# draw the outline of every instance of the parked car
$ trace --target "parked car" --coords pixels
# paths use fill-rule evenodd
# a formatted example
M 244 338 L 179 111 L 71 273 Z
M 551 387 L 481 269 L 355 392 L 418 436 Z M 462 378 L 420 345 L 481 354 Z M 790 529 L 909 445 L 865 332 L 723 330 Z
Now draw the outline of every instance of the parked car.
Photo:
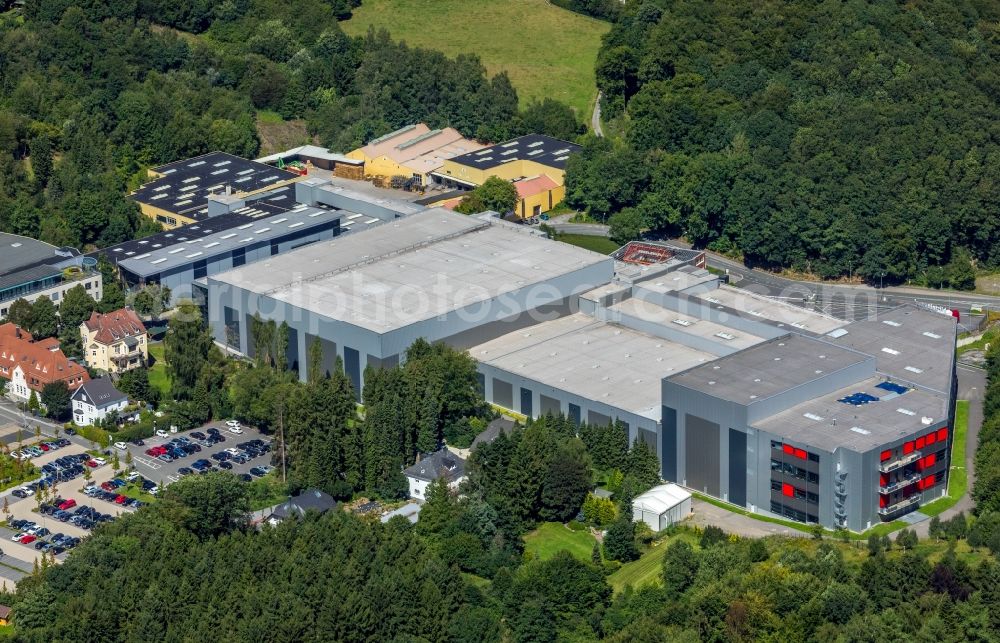
M 193 438 L 199 439 L 197 440 L 202 440 L 206 439 L 206 435 L 203 433 L 199 431 L 195 431 L 190 434 Z
M 144 441 L 140 438 L 136 438 L 131 441 L 133 445 L 140 446 L 144 446 Z
M 264 476 L 266 472 L 259 467 L 254 467 L 249 470 L 250 475 L 257 477 L 261 477 Z
M 173 457 L 166 453 L 164 453 L 158 456 L 158 458 L 162 461 L 167 462 L 171 462 L 175 459 Z
M 241 423 L 237 420 L 233 419 L 226 421 L 226 425 L 229 427 L 239 427 Z
M 125 442 L 121 441 L 119 441 L 114 443 L 114 447 L 120 450 L 125 451 L 127 450 L 128 446 Z
M 191 474 L 195 472 L 190 468 L 188 467 L 182 467 L 178 469 L 178 474 L 182 476 L 190 475 Z
M 60 510 L 67 510 L 76 506 L 77 504 L 75 500 L 71 498 L 71 499 L 66 500 L 59 505 L 58 505 Z
M 101 465 L 94 459 L 90 459 L 85 462 L 86 467 L 95 468 Z
M 74 429 L 70 428 L 66 428 L 65 430 L 64 428 L 64 433 L 67 435 L 73 436 L 77 434 L 77 433 Z
M 243 430 L 237 425 L 238 426 L 231 426 L 229 427 L 229 431 L 234 434 L 242 434 Z
M 129 499 L 126 496 L 122 495 L 118 495 L 114 500 L 115 504 L 122 505 Z
M 28 491 L 22 488 L 16 488 L 10 494 L 18 498 L 26 498 L 30 495 Z
M 233 469 L 233 464 L 227 461 L 222 461 L 218 462 L 218 467 L 225 470 L 229 470 Z
M 242 480 L 246 482 L 251 482 L 253 478 L 249 474 L 243 473 L 245 474 L 240 474 L 238 477 Z
M 35 536 L 28 534 L 24 534 L 19 540 L 20 543 L 26 545 L 31 543 L 37 540 Z
M 34 535 L 39 538 L 42 538 L 51 534 L 49 529 L 43 527 L 34 532 Z

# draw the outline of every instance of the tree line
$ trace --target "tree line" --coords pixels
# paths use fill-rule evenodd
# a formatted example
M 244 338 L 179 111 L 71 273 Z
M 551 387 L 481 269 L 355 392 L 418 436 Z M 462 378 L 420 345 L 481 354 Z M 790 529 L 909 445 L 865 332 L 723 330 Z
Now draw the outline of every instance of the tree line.
M 383 32 L 352 39 L 342 32 L 337 21 L 348 16 L 357 0 L 261 0 L 218 3 L 193 0 L 179 2 L 98 0 L 82 3 L 27 0 L 22 10 L 0 15 L 0 221 L 0 230 L 41 239 L 58 246 L 103 247 L 159 231 L 159 224 L 143 215 L 126 194 L 146 179 L 146 168 L 218 150 L 253 159 L 258 154 L 257 110 L 273 110 L 286 119 L 302 118 L 323 144 L 344 152 L 404 125 L 423 120 L 434 127 L 453 126 L 466 135 L 494 142 L 532 131 L 573 139 L 584 129 L 568 106 L 548 98 L 519 110 L 517 94 L 504 72 L 489 78 L 479 58 L 469 54 L 450 59 L 440 53 L 406 46 Z
M 986 2 L 931 0 L 915 6 L 886 2 L 847 2 L 834 5 L 769 1 L 748 5 L 697 0 L 629 2 L 603 42 L 595 69 L 606 115 L 623 133 L 621 141 L 591 140 L 567 168 L 567 202 L 610 221 L 623 237 L 644 229 L 655 235 L 683 235 L 696 245 L 742 257 L 750 266 L 807 271 L 824 278 L 859 276 L 871 282 L 897 283 L 908 280 L 932 286 L 973 287 L 974 269 L 1000 266 L 995 160 L 999 149 L 994 115 L 1000 92 L 999 49 L 994 35 L 1000 8 Z
M 506 641 L 730 641 L 777 640 L 990 642 L 1000 630 L 1000 566 L 988 556 L 971 563 L 957 553 L 955 543 L 920 542 L 908 531 L 894 542 L 875 537 L 864 551 L 833 541 L 737 538 L 716 527 L 670 529 L 655 583 L 614 593 L 603 566 L 562 551 L 545 560 L 520 557 L 495 524 L 495 514 L 473 497 L 459 501 L 436 484 L 416 526 L 399 517 L 383 524 L 336 510 L 257 528 L 247 523 L 247 487 L 227 472 L 185 478 L 163 490 L 161 500 L 99 528 L 60 565 L 43 565 L 3 599 L 13 607 L 17 641 L 90 640 L 361 640 Z M 474 565 L 490 580 L 464 570 Z

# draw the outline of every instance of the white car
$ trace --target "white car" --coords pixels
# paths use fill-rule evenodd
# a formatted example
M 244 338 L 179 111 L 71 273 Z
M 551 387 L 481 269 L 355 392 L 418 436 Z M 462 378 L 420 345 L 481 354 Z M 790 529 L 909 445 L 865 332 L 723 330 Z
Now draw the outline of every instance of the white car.
M 166 431 L 161 429 L 155 432 L 155 433 L 158 437 L 165 438 L 169 437 L 170 434 Z
M 131 471 L 126 478 L 126 480 L 130 482 L 138 479 L 142 477 L 140 473 L 136 471 Z
M 104 458 L 100 457 L 93 457 L 92 460 L 98 464 L 100 466 L 107 464 L 107 462 Z
M 114 443 L 114 447 L 120 450 L 124 451 L 128 448 L 126 443 L 121 441 L 119 441 Z
M 23 486 L 25 487 L 20 487 L 19 489 L 24 492 L 28 495 L 33 495 L 35 492 L 35 490 L 29 487 Z
M 239 427 L 241 423 L 237 420 L 233 419 L 234 420 L 228 420 L 226 423 L 227 426 L 232 427 Z
M 229 432 L 233 433 L 238 435 L 243 433 L 243 431 L 241 427 L 237 425 L 238 426 L 229 426 L 228 428 Z
M 239 449 L 235 448 L 227 448 L 225 451 L 231 455 L 236 455 L 241 452 L 240 451 Z
M 18 532 L 11 536 L 11 541 L 13 542 L 17 542 L 26 534 L 22 532 Z

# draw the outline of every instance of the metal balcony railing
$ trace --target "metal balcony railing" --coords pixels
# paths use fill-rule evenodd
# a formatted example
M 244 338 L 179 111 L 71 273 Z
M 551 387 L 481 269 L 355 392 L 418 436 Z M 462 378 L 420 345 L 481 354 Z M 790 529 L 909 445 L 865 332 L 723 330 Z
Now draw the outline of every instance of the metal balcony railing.
M 919 473 L 916 473 L 902 479 L 890 483 L 886 485 L 880 485 L 880 493 L 891 493 L 905 487 L 918 481 L 921 477 Z
M 891 505 L 879 508 L 879 515 L 889 515 L 908 508 L 915 505 L 919 504 L 920 500 L 920 494 L 915 494 L 906 498 L 902 499 Z
M 879 471 L 883 473 L 889 473 L 918 460 L 922 457 L 922 453 L 919 451 L 915 451 L 897 458 L 888 460 L 880 463 L 879 467 Z

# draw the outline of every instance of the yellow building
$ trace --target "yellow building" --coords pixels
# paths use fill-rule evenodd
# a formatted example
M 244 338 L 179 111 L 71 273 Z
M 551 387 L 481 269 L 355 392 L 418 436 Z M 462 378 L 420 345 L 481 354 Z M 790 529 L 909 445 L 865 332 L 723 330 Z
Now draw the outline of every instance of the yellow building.
M 148 336 L 146 328 L 134 311 L 127 307 L 104 314 L 93 312 L 90 318 L 81 324 L 80 329 L 85 359 L 87 366 L 110 373 L 118 373 L 145 366 L 148 361 Z
M 447 159 L 481 149 L 483 145 L 464 137 L 454 128 L 431 129 L 424 123 L 407 126 L 373 140 L 364 146 L 349 152 L 346 157 L 365 162 L 365 176 L 387 180 L 401 175 L 423 186 L 430 184 L 432 173 L 439 170 Z
M 150 169 L 148 173 L 152 180 L 133 192 L 130 197 L 138 203 L 143 214 L 159 222 L 167 230 L 208 218 L 208 198 L 210 194 L 231 193 L 237 196 L 245 196 L 291 184 L 304 178 L 300 173 L 284 170 L 222 152 L 214 152 L 205 155 L 176 162 Z
M 523 218 L 536 216 L 550 210 L 565 197 L 564 179 L 566 163 L 570 154 L 580 151 L 579 145 L 542 135 L 529 135 L 446 160 L 440 170 L 432 174 L 434 183 L 451 188 L 472 189 L 482 184 L 490 177 L 497 177 L 514 182 L 520 198 L 515 209 L 516 216 Z

